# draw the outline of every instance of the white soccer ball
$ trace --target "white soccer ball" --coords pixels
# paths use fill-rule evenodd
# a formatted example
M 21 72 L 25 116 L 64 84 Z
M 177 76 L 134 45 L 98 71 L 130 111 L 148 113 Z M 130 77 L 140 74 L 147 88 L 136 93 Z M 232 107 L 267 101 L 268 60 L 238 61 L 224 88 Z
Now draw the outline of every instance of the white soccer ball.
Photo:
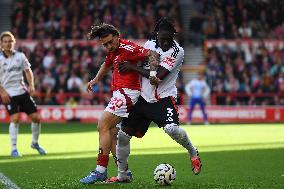
M 171 164 L 164 163 L 159 165 L 158 165 L 154 171 L 154 179 L 157 184 L 162 185 L 171 185 L 174 181 L 176 178 L 176 171 L 173 166 L 169 165 Z

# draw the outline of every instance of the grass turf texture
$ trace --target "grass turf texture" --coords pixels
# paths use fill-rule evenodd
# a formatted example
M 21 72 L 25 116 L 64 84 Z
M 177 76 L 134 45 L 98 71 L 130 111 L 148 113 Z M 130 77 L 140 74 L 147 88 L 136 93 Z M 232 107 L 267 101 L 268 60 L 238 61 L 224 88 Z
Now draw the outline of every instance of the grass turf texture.
M 284 124 L 268 124 L 238 125 L 182 126 L 186 130 L 193 142 L 198 147 L 203 163 L 203 169 L 200 175 L 196 176 L 192 174 L 186 151 L 173 141 L 160 129 L 156 127 L 151 127 L 144 139 L 132 139 L 131 148 L 130 167 L 134 175 L 134 182 L 127 184 L 115 184 L 107 185 L 103 184 L 83 185 L 79 183 L 79 179 L 85 176 L 95 167 L 98 145 L 98 135 L 95 124 L 66 123 L 68 124 L 43 124 L 39 143 L 48 151 L 48 156 L 40 156 L 29 147 L 31 141 L 30 126 L 21 124 L 20 132 L 18 136 L 18 150 L 24 157 L 14 159 L 10 157 L 10 148 L 8 130 L 8 124 L 0 124 L 0 171 L 23 189 L 48 188 L 52 189 L 99 188 L 159 188 L 163 187 L 155 184 L 153 178 L 153 171 L 158 164 L 166 162 L 174 166 L 177 172 L 177 180 L 169 188 L 206 189 L 210 188 L 223 189 L 243 189 L 272 188 L 279 189 L 284 188 Z M 111 158 L 109 168 L 109 176 L 116 176 L 116 169 Z M 0 189 L 5 187 L 0 184 Z

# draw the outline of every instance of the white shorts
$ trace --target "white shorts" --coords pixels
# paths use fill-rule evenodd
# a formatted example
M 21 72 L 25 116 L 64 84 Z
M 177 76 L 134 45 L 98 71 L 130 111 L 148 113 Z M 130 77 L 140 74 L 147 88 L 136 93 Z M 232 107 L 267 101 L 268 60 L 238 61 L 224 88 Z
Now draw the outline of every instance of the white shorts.
M 121 89 L 119 89 L 113 92 L 113 95 L 110 101 L 104 111 L 107 111 L 116 115 L 120 117 L 128 117 L 130 110 L 132 107 L 137 101 L 141 93 L 139 90 L 133 90 L 125 88 Z

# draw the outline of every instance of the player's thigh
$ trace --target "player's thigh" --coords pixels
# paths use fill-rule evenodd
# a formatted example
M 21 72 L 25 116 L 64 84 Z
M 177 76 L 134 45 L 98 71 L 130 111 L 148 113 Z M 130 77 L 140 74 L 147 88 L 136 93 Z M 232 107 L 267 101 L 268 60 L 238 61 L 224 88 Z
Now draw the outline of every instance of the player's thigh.
M 178 124 L 179 124 L 179 117 L 178 110 L 175 99 L 171 97 L 166 97 L 155 103 L 149 104 L 149 108 L 151 117 L 154 123 L 155 122 L 159 126 L 163 126 L 167 124 L 173 124 L 171 123 Z
M 40 121 L 40 114 L 38 111 L 30 114 L 29 113 L 29 118 L 33 121 L 31 122 L 39 123 Z
M 122 118 L 114 114 L 107 111 L 104 111 L 98 122 L 98 130 L 104 132 L 102 131 L 107 131 L 111 130 L 111 129 L 116 127 L 117 124 L 121 122 Z
M 10 116 L 10 121 L 14 123 L 18 123 L 19 121 L 19 113 L 15 113 L 11 115 Z
M 142 138 L 146 133 L 148 129 L 151 122 L 151 120 L 144 117 L 140 117 L 137 116 L 129 118 L 124 118 L 122 121 L 122 130 L 128 134 L 128 135 L 137 137 L 138 138 Z
M 24 112 L 29 115 L 30 115 L 37 112 L 38 110 L 37 111 L 37 106 L 33 98 L 27 93 L 26 93 L 22 95 L 21 94 L 19 101 L 20 101 L 19 106 L 20 112 Z
M 152 120 L 148 119 L 145 113 L 146 104 L 147 104 L 145 100 L 141 97 L 140 96 L 137 102 L 133 107 L 130 113 L 129 114 L 128 118 L 124 118 L 122 121 L 122 130 L 128 134 L 132 136 L 135 136 L 140 138 L 144 136 L 147 131 L 150 124 Z

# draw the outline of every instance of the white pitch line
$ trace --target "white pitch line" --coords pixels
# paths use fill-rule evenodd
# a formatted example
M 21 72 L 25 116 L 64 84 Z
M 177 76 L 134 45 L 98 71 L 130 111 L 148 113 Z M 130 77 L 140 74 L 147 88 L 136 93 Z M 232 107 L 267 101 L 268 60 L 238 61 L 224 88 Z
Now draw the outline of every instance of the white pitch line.
M 20 187 L 19 187 L 14 183 L 7 177 L 2 173 L 0 171 L 0 183 L 4 184 L 4 186 L 8 189 L 20 189 Z

